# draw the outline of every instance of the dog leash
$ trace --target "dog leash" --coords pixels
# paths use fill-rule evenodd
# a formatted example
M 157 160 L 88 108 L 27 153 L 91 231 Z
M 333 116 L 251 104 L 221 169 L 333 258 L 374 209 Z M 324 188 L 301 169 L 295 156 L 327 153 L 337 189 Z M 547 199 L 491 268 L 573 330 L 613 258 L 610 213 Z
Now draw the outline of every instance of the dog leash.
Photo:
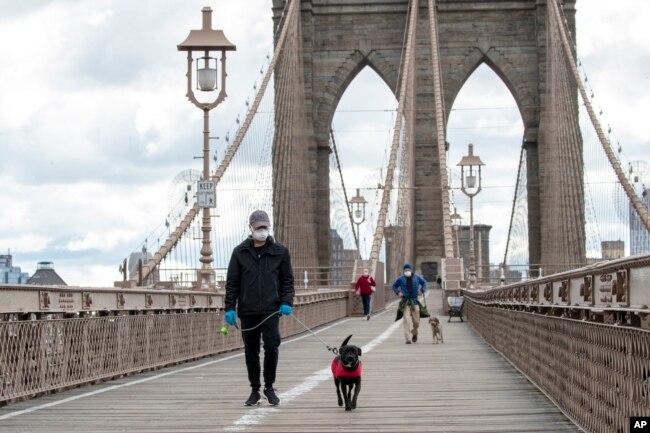
M 338 355 L 338 348 L 329 346 L 315 333 L 306 325 L 292 313 L 290 316 L 292 317 L 299 323 L 310 333 L 315 337 L 325 346 L 327 350 L 332 352 L 333 354 Z
M 253 327 L 244 329 L 245 328 L 239 329 L 239 328 L 236 322 L 234 326 L 241 332 L 244 332 L 251 331 L 257 328 L 263 324 L 266 321 L 275 315 L 279 315 L 279 312 L 275 312 L 273 313 L 272 313 L 264 319 L 261 322 L 254 326 Z
M 330 346 L 306 325 L 292 313 L 290 316 L 300 324 L 310 333 L 319 340 L 319 342 L 325 346 L 327 350 L 332 352 L 333 354 L 338 355 L 338 348 Z M 266 321 L 275 315 L 279 315 L 279 312 L 273 312 L 268 316 L 261 321 L 260 323 L 255 326 L 248 328 L 244 328 L 240 329 L 235 321 L 235 328 L 242 332 L 252 331 L 260 326 Z

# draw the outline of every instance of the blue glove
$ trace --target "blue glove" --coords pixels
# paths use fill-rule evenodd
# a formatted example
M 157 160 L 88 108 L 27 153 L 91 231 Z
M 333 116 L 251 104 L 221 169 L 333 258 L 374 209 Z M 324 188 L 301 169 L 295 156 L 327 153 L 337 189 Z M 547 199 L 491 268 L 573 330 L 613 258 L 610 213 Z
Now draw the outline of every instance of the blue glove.
M 236 321 L 237 315 L 235 310 L 229 310 L 231 311 L 227 311 L 225 315 L 225 320 L 228 325 L 234 326 L 236 323 Z
M 291 315 L 292 311 L 292 307 L 286 304 L 282 304 L 280 307 L 279 311 L 281 315 Z

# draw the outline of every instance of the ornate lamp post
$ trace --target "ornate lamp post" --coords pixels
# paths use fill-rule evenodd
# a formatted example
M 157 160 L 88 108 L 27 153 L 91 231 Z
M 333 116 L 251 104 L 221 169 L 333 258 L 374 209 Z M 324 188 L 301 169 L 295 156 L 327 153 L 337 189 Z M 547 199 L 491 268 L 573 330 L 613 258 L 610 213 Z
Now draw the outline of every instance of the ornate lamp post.
M 478 156 L 473 155 L 473 144 L 468 144 L 468 155 L 462 157 L 461 161 L 457 165 L 461 167 L 461 191 L 470 198 L 470 262 L 469 266 L 470 288 L 475 288 L 476 284 L 475 254 L 474 245 L 473 205 L 473 197 L 477 195 L 481 190 L 481 166 L 485 165 Z
M 456 249 L 457 257 L 461 256 L 459 247 L 458 230 L 460 226 L 462 218 L 457 212 L 457 210 L 455 206 L 454 208 L 454 212 L 450 217 L 455 234 L 456 242 Z
M 360 195 L 360 190 L 358 187 L 356 190 L 356 196 L 350 199 L 350 204 L 352 208 L 353 221 L 357 228 L 357 249 L 360 253 L 360 225 L 364 222 L 366 217 L 365 214 L 366 206 L 367 202 L 364 197 Z
M 199 288 L 213 288 L 215 277 L 211 264 L 213 260 L 210 236 L 211 232 L 210 208 L 217 207 L 214 199 L 201 200 L 201 197 L 214 197 L 215 191 L 214 182 L 210 180 L 209 163 L 209 112 L 223 101 L 226 96 L 226 51 L 233 51 L 237 48 L 227 39 L 222 30 L 212 30 L 212 9 L 205 6 L 202 10 L 202 30 L 191 30 L 187 38 L 177 46 L 179 51 L 187 51 L 187 99 L 204 112 L 203 149 L 203 179 L 199 183 L 198 193 L 199 205 L 203 208 L 202 223 L 202 244 L 200 261 L 202 265 L 200 272 Z M 210 56 L 211 52 L 221 51 L 221 88 L 219 94 L 210 102 L 199 102 L 194 93 L 194 85 L 200 92 L 214 92 L 217 88 L 218 76 L 217 59 Z M 196 79 L 193 81 L 193 64 L 196 52 Z

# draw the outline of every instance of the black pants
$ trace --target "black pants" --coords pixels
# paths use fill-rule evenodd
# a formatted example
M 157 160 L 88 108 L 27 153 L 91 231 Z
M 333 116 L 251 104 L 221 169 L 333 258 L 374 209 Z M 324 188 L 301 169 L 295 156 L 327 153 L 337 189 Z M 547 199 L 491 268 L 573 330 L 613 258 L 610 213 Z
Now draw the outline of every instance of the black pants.
M 279 326 L 279 316 L 275 315 L 253 330 L 241 332 L 245 348 L 245 358 L 250 385 L 253 390 L 259 390 L 261 386 L 260 379 L 260 339 L 264 344 L 264 362 L 263 375 L 265 388 L 271 388 L 275 380 L 278 361 L 279 349 L 281 341 Z M 247 329 L 252 328 L 260 324 L 268 315 L 245 316 L 240 317 L 242 329 Z
M 361 295 L 364 313 L 362 313 L 366 316 L 370 314 L 371 296 L 372 295 Z

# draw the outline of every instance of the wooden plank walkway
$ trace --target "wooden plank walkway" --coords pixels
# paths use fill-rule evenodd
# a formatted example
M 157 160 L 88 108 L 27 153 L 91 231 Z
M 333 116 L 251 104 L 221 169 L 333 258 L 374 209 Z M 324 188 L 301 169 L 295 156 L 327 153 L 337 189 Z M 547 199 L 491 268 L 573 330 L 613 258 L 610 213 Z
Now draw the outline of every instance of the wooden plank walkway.
M 487 345 L 468 325 L 455 319 L 449 324 L 443 316 L 444 344 L 434 346 L 428 324 L 423 323 L 418 344 L 404 345 L 401 322 L 393 322 L 395 310 L 393 306 L 367 320 L 359 318 L 347 318 L 319 329 L 319 334 L 329 345 L 338 345 L 348 334 L 354 334 L 351 343 L 364 347 L 364 367 L 362 387 L 356 411 L 346 412 L 337 406 L 334 386 L 329 371 L 331 356 L 316 338 L 307 334 L 284 341 L 281 347 L 277 387 L 282 404 L 274 408 L 266 405 L 250 408 L 242 406 L 249 392 L 243 356 L 240 351 L 97 385 L 72 390 L 0 408 L 0 433 L 37 432 L 211 432 L 234 431 L 267 432 L 573 432 L 580 431 L 540 392 Z M 440 303 L 440 292 L 435 290 L 429 298 L 429 307 Z

